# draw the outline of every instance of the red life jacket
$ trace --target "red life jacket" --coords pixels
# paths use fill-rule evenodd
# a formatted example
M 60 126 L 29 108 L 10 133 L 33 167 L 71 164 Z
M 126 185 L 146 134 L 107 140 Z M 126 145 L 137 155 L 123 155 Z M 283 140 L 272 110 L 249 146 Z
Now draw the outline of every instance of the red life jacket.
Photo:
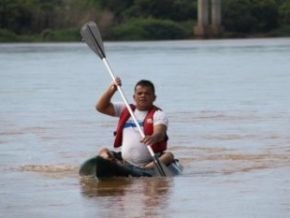
M 117 123 L 117 128 L 114 134 L 115 134 L 115 138 L 114 147 L 120 147 L 122 144 L 123 129 L 126 122 L 130 117 L 131 116 L 127 108 L 125 108 L 121 113 L 118 124 Z M 145 136 L 146 135 L 152 135 L 153 133 L 153 116 L 156 110 L 161 110 L 155 106 L 153 106 L 148 112 L 144 120 L 144 125 L 143 127 Z M 167 147 L 167 142 L 168 138 L 166 134 L 165 140 L 157 143 L 153 145 L 150 145 L 155 153 L 157 153 L 165 151 Z M 136 106 L 131 104 L 130 106 L 134 112 Z

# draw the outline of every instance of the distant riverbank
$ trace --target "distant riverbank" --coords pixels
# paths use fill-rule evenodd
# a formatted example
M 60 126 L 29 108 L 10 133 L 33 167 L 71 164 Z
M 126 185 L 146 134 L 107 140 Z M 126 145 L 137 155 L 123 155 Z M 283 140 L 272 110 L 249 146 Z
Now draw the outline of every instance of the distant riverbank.
M 14 32 L 6 30 L 0 29 L 0 42 L 69 42 L 80 41 L 81 37 L 79 33 L 79 29 L 77 28 L 72 28 L 70 29 L 58 30 L 52 31 L 54 30 L 47 29 L 43 31 L 39 34 L 31 34 L 27 35 L 23 34 L 15 34 Z
M 3 29 L 0 29 L 0 43 L 11 42 L 76 42 L 82 40 L 79 32 L 80 28 L 70 28 L 68 29 L 57 30 L 45 29 L 41 33 L 37 34 L 15 34 L 14 32 Z M 270 32 L 264 33 L 250 33 L 252 34 L 229 32 L 224 32 L 220 35 L 212 38 L 252 38 L 285 37 L 290 37 L 290 26 L 283 26 Z M 180 37 L 176 36 L 177 37 L 172 37 L 172 35 L 167 35 L 155 37 L 153 36 L 149 37 L 145 35 L 140 34 L 133 32 L 128 32 L 127 36 L 122 34 L 122 37 L 114 37 L 108 38 L 104 37 L 105 40 L 110 41 L 131 41 L 152 40 L 156 40 L 187 39 L 195 39 L 194 33 L 192 31 L 188 31 L 188 32 Z
M 3 0 L 0 5 L 0 42 L 68 42 L 81 40 L 79 30 L 84 23 L 90 20 L 95 21 L 99 26 L 104 40 L 109 41 L 131 41 L 154 40 L 196 39 L 193 29 L 198 21 L 198 0 L 136 1 L 126 0 L 122 1 L 108 0 L 75 0 L 41 1 L 27 0 L 23 1 L 15 0 Z M 229 0 L 222 0 L 222 28 L 224 32 L 213 38 L 232 38 L 275 37 L 290 37 L 290 0 L 285 1 L 277 0 L 241 0 L 237 1 Z

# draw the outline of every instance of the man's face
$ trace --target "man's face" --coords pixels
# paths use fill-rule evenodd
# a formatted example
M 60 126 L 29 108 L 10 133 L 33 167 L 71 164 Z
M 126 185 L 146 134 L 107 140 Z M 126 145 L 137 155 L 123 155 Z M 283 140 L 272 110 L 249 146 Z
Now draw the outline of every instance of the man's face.
M 138 85 L 139 86 L 136 86 L 134 95 L 133 96 L 134 99 L 136 104 L 137 109 L 142 110 L 148 110 L 152 107 L 154 100 L 155 102 L 156 97 L 153 91 L 150 87 Z

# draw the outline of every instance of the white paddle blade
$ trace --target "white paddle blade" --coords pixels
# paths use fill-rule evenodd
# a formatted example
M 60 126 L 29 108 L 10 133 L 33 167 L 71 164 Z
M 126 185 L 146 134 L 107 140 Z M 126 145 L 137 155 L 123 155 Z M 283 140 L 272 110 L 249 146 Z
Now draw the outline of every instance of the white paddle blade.
M 103 43 L 101 35 L 99 30 L 97 26 L 94 22 L 91 21 L 83 25 L 80 32 L 83 39 L 90 48 L 102 59 L 106 57 Z

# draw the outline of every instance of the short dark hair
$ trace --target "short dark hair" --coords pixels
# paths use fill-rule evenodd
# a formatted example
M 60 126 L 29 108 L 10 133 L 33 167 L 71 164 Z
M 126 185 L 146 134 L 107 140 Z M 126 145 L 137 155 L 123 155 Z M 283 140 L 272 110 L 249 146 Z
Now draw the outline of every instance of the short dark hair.
M 139 81 L 138 81 L 135 86 L 135 91 L 136 89 L 136 87 L 139 86 L 143 86 L 151 88 L 154 94 L 155 94 L 155 89 L 154 85 L 151 81 L 143 79 Z

